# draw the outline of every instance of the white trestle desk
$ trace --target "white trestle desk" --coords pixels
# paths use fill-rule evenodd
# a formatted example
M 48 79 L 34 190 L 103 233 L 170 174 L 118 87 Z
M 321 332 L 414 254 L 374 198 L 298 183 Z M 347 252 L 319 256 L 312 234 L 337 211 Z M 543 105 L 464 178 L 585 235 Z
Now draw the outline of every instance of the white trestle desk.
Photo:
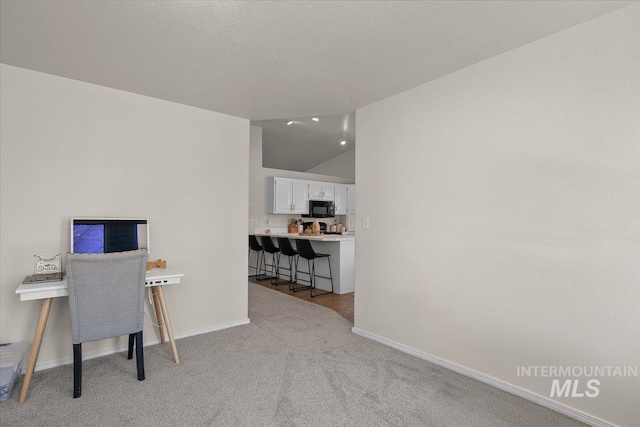
M 68 286 L 66 279 L 61 281 L 26 284 L 22 284 L 16 289 L 16 293 L 20 295 L 20 301 L 43 300 L 26 371 L 18 403 L 24 403 L 37 360 L 52 303 L 54 298 L 68 296 Z M 145 282 L 145 287 L 151 288 L 161 344 L 165 342 L 164 331 L 165 327 L 169 339 L 175 363 L 179 363 L 179 359 L 171 325 L 163 288 L 166 285 L 179 284 L 184 274 L 160 269 L 154 269 L 147 272 Z

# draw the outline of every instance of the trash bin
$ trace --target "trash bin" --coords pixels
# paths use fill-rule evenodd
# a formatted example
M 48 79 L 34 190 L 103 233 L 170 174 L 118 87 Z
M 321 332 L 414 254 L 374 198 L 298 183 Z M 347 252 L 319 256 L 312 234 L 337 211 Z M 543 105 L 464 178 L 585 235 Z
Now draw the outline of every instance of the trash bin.
M 0 401 L 5 401 L 9 399 L 14 381 L 20 370 L 21 364 L 28 344 L 24 342 L 18 342 L 16 343 L 12 343 L 0 344 Z

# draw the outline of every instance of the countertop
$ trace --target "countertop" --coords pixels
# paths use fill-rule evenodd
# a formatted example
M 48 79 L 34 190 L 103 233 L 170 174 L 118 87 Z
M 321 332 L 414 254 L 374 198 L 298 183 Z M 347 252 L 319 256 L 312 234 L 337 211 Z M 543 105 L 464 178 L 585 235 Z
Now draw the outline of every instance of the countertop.
M 316 241 L 336 242 L 345 241 L 351 241 L 355 240 L 355 234 L 337 235 L 328 234 L 330 235 L 309 236 L 303 236 L 296 233 L 283 233 L 279 232 L 273 233 L 263 233 L 255 233 L 255 235 L 260 237 L 265 236 L 276 237 L 282 237 L 292 239 L 304 239 Z

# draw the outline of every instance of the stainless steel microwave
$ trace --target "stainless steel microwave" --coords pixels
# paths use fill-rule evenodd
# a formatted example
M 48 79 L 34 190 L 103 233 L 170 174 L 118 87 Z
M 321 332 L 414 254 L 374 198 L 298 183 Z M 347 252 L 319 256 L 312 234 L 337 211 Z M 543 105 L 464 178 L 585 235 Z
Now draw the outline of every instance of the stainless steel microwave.
M 309 213 L 302 215 L 303 217 L 322 218 L 335 217 L 335 207 L 334 202 L 330 201 L 325 201 L 309 200 Z

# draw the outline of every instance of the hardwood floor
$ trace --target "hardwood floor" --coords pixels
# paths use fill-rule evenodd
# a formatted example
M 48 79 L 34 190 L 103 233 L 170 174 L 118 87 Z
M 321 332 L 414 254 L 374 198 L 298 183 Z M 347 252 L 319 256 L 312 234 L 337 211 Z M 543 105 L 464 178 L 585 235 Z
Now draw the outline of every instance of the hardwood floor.
M 281 284 L 277 286 L 272 286 L 270 279 L 258 281 L 254 281 L 251 277 L 250 280 L 251 281 L 265 287 L 302 299 L 309 302 L 327 307 L 335 311 L 353 324 L 354 320 L 354 293 L 340 294 L 329 294 L 318 296 L 311 298 L 308 290 L 293 292 L 289 290 L 288 283 Z

